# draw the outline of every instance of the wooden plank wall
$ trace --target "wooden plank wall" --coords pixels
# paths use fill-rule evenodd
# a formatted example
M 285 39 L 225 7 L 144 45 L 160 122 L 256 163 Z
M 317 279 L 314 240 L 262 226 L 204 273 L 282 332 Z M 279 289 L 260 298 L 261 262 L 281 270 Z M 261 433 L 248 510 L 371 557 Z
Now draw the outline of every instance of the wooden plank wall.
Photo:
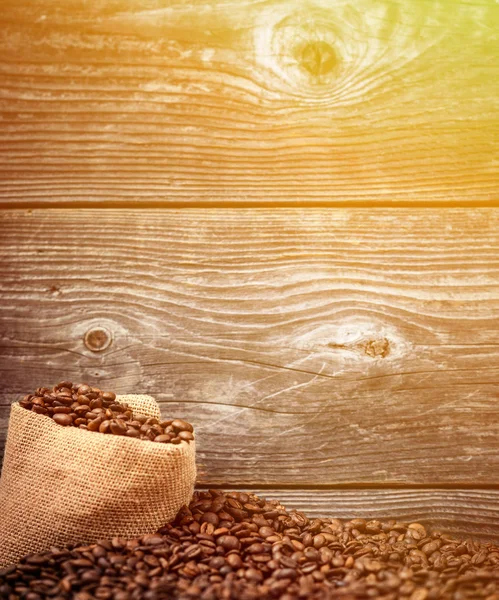
M 499 232 L 497 151 L 499 146 L 497 36 L 499 5 L 492 1 L 339 1 L 192 2 L 43 0 L 4 0 L 0 17 L 0 447 L 5 439 L 10 403 L 31 388 L 63 378 L 93 381 L 121 393 L 143 391 L 159 399 L 163 413 L 184 416 L 194 423 L 198 432 L 200 485 L 258 490 L 314 514 L 419 519 L 458 533 L 499 540 L 498 344 L 499 314 Z
M 206 204 L 289 204 L 332 203 L 350 205 L 425 203 L 486 203 L 497 199 L 499 130 L 497 117 L 499 4 L 493 0 L 245 0 L 228 3 L 224 0 L 2 0 L 0 19 L 1 130 L 0 134 L 2 190 L 0 202 L 16 205 L 65 205 Z
M 200 484 L 213 486 L 323 489 L 371 487 L 357 498 L 357 509 L 380 511 L 379 502 L 391 513 L 410 509 L 392 488 L 400 488 L 420 499 L 426 511 L 432 507 L 428 489 L 437 489 L 444 514 L 463 506 L 460 527 L 483 518 L 483 511 L 498 517 L 499 447 L 497 432 L 498 403 L 499 215 L 494 209 L 377 209 L 280 209 L 85 210 L 14 210 L 2 214 L 2 355 L 0 425 L 6 431 L 9 401 L 40 384 L 65 377 L 95 381 L 120 392 L 141 391 L 156 396 L 165 415 L 183 415 L 195 424 L 199 441 Z M 462 488 L 482 488 L 481 506 L 463 496 Z M 316 492 L 309 492 L 311 507 L 316 505 Z

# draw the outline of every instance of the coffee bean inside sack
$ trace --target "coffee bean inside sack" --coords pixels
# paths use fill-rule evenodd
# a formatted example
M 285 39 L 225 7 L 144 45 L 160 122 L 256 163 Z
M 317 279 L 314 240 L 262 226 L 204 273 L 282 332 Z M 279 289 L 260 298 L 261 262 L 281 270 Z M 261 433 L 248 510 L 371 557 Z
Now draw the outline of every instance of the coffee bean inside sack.
M 183 441 L 190 442 L 194 440 L 193 428 L 191 424 L 181 419 L 175 419 L 160 421 L 156 418 L 134 413 L 126 403 L 119 403 L 114 392 L 105 392 L 98 388 L 85 384 L 79 384 L 75 385 L 68 381 L 63 381 L 52 388 L 39 387 L 34 394 L 26 395 L 20 403 L 22 407 L 39 414 L 50 417 L 58 424 L 62 426 L 71 426 L 90 431 L 123 436 L 163 443 L 179 444 Z
M 200 600 L 324 600 L 328 599 L 361 600 L 380 598 L 387 600 L 499 600 L 499 547 L 493 544 L 459 539 L 416 523 L 356 519 L 344 522 L 334 518 L 309 518 L 300 512 L 288 511 L 277 501 L 266 501 L 252 494 L 214 491 L 196 492 L 189 506 L 181 509 L 174 521 L 164 526 L 156 533 L 129 540 L 113 538 L 90 545 L 71 546 L 66 549 L 52 548 L 45 553 L 27 556 L 17 564 L 0 571 L 0 596 L 10 599 L 41 600 L 45 599 L 106 600 L 160 600 L 165 599 Z

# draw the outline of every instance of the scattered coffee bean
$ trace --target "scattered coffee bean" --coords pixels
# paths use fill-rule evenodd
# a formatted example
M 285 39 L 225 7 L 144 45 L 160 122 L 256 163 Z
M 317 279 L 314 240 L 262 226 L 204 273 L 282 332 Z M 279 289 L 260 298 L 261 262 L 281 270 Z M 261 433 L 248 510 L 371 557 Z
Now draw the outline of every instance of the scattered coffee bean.
M 234 536 L 230 535 L 222 535 L 216 542 L 226 550 L 238 550 L 240 547 L 240 542 L 238 538 Z
M 39 387 L 34 394 L 26 395 L 20 403 L 22 407 L 41 415 L 49 416 L 58 424 L 66 427 L 71 426 L 90 431 L 123 436 L 163 443 L 179 444 L 183 441 L 188 443 L 194 440 L 193 428 L 191 424 L 181 419 L 166 420 L 159 423 L 157 419 L 138 414 L 134 414 L 127 404 L 118 402 L 114 392 L 106 392 L 86 384 L 75 385 L 68 381 L 64 381 L 51 388 Z
M 278 501 L 266 501 L 252 494 L 213 490 L 208 492 L 196 492 L 190 506 L 182 508 L 174 521 L 153 534 L 129 541 L 115 538 L 88 545 L 72 545 L 65 549 L 52 548 L 48 552 L 25 557 L 17 564 L 0 570 L 0 597 L 15 600 L 19 598 L 30 600 L 161 600 L 165 599 L 200 600 L 367 600 L 373 598 L 388 600 L 499 600 L 499 547 L 491 543 L 483 544 L 471 540 L 461 541 L 438 531 L 430 531 L 419 523 L 405 524 L 394 521 L 367 521 L 360 519 L 344 522 L 337 519 L 309 519 L 302 513 L 286 510 Z

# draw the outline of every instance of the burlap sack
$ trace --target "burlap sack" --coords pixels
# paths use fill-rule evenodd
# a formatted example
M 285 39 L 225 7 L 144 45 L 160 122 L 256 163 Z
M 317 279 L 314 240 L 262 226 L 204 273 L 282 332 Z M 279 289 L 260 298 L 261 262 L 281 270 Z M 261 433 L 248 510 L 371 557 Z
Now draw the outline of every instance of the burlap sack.
M 60 547 L 70 543 L 90 543 L 115 536 L 129 538 L 153 532 L 174 517 L 179 509 L 191 499 L 196 476 L 195 443 L 165 444 L 60 426 L 51 419 L 27 410 L 16 403 L 12 405 L 0 486 L 0 566 L 13 563 L 26 554 L 45 550 L 52 546 Z M 149 416 L 160 417 L 159 407 L 153 398 L 146 396 L 121 396 L 135 411 Z

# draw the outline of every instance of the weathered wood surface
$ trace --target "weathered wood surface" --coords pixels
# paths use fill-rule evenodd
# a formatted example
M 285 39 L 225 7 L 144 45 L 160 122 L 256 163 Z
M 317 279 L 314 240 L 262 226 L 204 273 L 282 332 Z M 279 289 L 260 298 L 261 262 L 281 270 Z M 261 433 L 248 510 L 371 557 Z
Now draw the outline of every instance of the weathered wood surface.
M 241 1 L 203 0 L 85 2 L 78 0 L 1 0 L 0 27 L 0 204 L 147 204 L 284 202 L 289 203 L 491 203 L 498 200 L 499 100 L 499 69 L 498 52 L 499 4 L 494 0 L 329 0 Z
M 200 484 L 240 485 L 397 484 L 499 485 L 498 389 L 499 375 L 499 212 L 489 209 L 409 210 L 403 209 L 370 211 L 342 209 L 109 211 L 105 210 L 39 210 L 1 212 L 0 424 L 5 434 L 9 402 L 42 383 L 53 383 L 61 377 L 93 381 L 119 392 L 147 392 L 159 398 L 164 414 L 181 415 L 195 423 L 199 437 Z
M 389 490 L 381 489 L 301 490 L 275 489 L 252 490 L 262 497 L 278 499 L 288 508 L 294 508 L 314 517 L 331 517 L 343 519 L 360 518 L 370 518 L 382 520 L 395 519 L 405 522 L 419 522 L 453 535 L 499 542 L 499 490 L 458 490 L 436 489 L 427 490 L 406 488 Z

